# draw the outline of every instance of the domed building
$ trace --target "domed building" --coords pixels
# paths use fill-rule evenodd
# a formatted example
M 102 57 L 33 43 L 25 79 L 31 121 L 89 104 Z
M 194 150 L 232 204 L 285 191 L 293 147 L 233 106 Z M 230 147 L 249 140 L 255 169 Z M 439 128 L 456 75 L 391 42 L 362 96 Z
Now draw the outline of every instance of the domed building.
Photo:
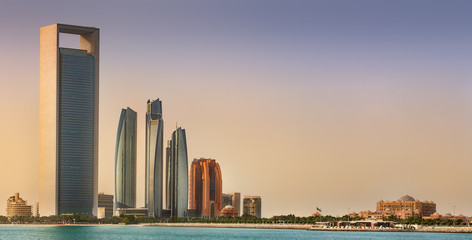
M 237 209 L 230 205 L 226 205 L 220 212 L 220 216 L 227 217 L 236 217 L 238 216 L 238 212 Z
M 386 201 L 380 200 L 382 201 L 377 202 L 377 212 L 381 212 L 387 215 L 394 215 L 404 219 L 413 216 L 430 216 L 436 212 L 436 204 L 431 201 L 425 201 L 423 202 L 418 200 L 413 197 L 408 195 L 401 196 L 397 201 Z
M 415 199 L 407 194 L 408 195 L 405 195 L 401 197 L 396 201 L 398 202 L 403 202 L 416 201 Z

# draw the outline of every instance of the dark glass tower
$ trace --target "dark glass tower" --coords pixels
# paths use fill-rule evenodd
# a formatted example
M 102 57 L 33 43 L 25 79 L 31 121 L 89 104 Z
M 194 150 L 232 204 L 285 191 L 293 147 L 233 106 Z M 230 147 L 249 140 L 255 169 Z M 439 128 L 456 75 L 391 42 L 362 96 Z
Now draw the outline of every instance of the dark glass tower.
M 94 57 L 87 54 L 86 50 L 60 48 L 60 59 L 59 76 L 58 123 L 59 132 L 58 139 L 58 214 L 68 214 L 72 213 L 81 214 L 92 214 L 93 202 L 94 144 L 94 103 L 93 99 L 94 93 Z
M 136 208 L 136 175 L 137 167 L 136 169 L 137 129 L 137 113 L 128 107 L 127 109 L 122 109 L 118 126 L 116 146 L 115 163 L 115 208 Z

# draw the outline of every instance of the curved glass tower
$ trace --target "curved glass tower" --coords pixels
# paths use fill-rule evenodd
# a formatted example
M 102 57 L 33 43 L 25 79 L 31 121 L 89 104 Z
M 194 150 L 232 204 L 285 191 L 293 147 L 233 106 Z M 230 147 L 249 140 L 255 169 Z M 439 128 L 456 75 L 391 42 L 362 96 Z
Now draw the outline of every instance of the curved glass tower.
M 149 99 L 147 103 L 146 124 L 146 149 L 145 158 L 146 162 L 145 169 L 145 206 L 148 210 L 148 213 L 150 217 L 160 218 L 162 210 L 162 190 L 163 186 L 162 182 L 163 176 L 163 131 L 162 108 L 162 103 L 159 99 L 151 101 Z
M 172 135 L 172 139 L 169 143 L 168 151 L 169 156 L 167 161 L 168 165 L 167 172 L 167 186 L 169 186 L 167 190 L 167 199 L 171 202 L 167 204 L 170 208 L 172 217 L 187 217 L 188 201 L 188 165 L 187 146 L 185 129 L 177 128 Z
M 136 169 L 137 129 L 137 113 L 128 107 L 127 109 L 122 109 L 119 122 L 117 134 L 115 160 L 115 208 L 136 208 L 136 175 L 137 167 Z

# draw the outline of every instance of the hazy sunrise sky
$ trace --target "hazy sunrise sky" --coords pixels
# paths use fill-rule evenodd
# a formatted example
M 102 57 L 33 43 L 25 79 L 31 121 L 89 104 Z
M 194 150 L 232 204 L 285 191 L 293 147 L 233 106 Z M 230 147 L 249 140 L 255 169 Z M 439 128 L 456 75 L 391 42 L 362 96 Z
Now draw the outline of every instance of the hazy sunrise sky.
M 460 0 L 306 0 L 127 1 L 42 1 L 0 0 L 0 215 L 5 215 L 6 199 L 17 192 L 32 205 L 38 201 L 39 121 L 39 29 L 43 26 L 60 23 L 100 28 L 100 92 L 99 191 L 114 195 L 114 161 L 116 134 L 121 108 L 130 107 L 138 112 L 138 206 L 144 206 L 144 140 L 146 100 L 159 98 L 163 101 L 164 137 L 168 141 L 177 124 L 187 130 L 189 165 L 193 158 L 208 157 L 216 159 L 222 168 L 223 192 L 239 192 L 243 195 L 261 195 L 263 217 L 292 213 L 307 217 L 319 206 L 324 214 L 343 215 L 348 211 L 375 210 L 377 200 L 395 200 L 405 194 L 424 200 L 435 201 L 439 213 L 453 212 L 472 216 L 472 1 Z M 62 35 L 62 46 L 78 47 L 78 38 Z

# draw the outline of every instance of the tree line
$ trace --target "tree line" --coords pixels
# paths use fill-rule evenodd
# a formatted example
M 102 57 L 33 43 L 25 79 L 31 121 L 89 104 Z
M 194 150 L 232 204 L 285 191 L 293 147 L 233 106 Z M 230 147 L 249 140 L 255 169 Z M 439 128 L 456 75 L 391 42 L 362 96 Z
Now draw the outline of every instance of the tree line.
M 89 215 L 71 215 L 49 216 L 38 217 L 36 216 L 14 216 L 12 217 L 0 216 L 0 224 L 9 224 L 13 223 L 20 224 L 129 224 L 152 223 L 243 223 L 266 224 L 314 224 L 318 222 L 325 222 L 352 221 L 365 220 L 361 217 L 351 218 L 347 215 L 341 217 L 327 216 L 318 216 L 300 217 L 292 214 L 286 215 L 274 216 L 270 218 L 258 218 L 254 216 L 245 214 L 237 217 L 219 217 L 211 219 L 207 218 L 175 218 L 159 219 L 147 217 L 138 217 L 127 215 L 116 216 L 99 219 L 97 217 Z M 424 219 L 419 216 L 415 216 L 405 219 L 400 219 L 392 215 L 392 216 L 382 218 L 385 221 L 391 221 L 403 224 L 415 224 L 433 226 L 464 226 L 468 224 L 460 219 L 454 221 L 450 219 L 446 220 L 436 219 Z

